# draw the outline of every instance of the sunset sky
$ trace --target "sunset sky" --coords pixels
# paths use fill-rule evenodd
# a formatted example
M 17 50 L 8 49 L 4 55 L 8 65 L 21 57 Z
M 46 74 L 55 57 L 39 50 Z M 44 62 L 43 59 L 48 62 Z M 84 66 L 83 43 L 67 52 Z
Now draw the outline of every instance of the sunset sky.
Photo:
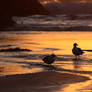
M 45 4 L 53 2 L 79 2 L 83 3 L 92 2 L 92 0 L 40 0 L 41 2 L 41 3 Z

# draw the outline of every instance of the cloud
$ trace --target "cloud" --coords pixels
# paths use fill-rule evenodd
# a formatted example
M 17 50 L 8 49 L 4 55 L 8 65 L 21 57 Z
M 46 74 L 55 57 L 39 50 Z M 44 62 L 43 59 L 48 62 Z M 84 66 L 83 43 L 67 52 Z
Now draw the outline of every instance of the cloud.
M 40 0 L 41 2 L 45 4 L 53 2 L 84 2 L 82 3 L 92 2 L 92 0 Z

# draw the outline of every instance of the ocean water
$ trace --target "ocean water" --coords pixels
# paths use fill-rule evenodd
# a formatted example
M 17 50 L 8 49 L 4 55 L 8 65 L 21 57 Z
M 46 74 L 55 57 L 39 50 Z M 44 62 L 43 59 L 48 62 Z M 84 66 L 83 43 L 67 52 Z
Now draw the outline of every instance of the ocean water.
M 34 16 L 22 17 L 13 17 L 13 19 L 16 23 L 17 22 L 18 25 L 16 25 L 9 29 L 15 30 L 13 29 L 20 29 L 22 28 L 24 30 L 32 30 L 39 31 L 37 30 L 42 31 L 60 31 L 62 30 L 63 32 L 63 29 L 71 27 L 81 27 L 79 26 L 83 27 L 87 26 L 90 27 L 92 26 L 92 22 L 90 18 L 88 18 L 92 16 L 92 15 L 78 15 L 78 16 L 77 18 L 73 18 L 65 15 L 56 15 L 52 16 L 40 15 L 32 15 Z
M 73 73 L 79 75 L 87 76 L 92 79 L 92 52 L 85 52 L 84 55 L 81 56 L 79 60 L 75 60 L 75 58 L 72 53 L 72 51 L 73 43 L 75 42 L 79 44 L 79 47 L 85 50 L 92 50 L 92 32 L 58 32 L 54 31 L 49 32 L 43 31 L 10 31 L 6 32 L 1 32 L 0 35 L 0 51 L 1 49 L 14 48 L 19 47 L 23 49 L 28 49 L 33 51 L 26 52 L 28 51 L 13 52 L 9 52 L 5 51 L 4 52 L 0 52 L 0 76 L 10 75 L 15 74 L 19 74 L 34 73 L 44 71 L 53 71 L 51 70 L 62 72 L 66 72 Z M 91 92 L 92 88 L 91 90 L 92 81 L 90 80 L 91 81 L 82 82 L 71 84 L 65 85 L 63 89 L 58 90 L 55 92 L 68 92 L 66 91 L 73 92 Z M 53 53 L 58 56 L 57 57 L 56 61 L 53 63 L 51 67 L 47 66 L 46 65 L 42 60 L 42 58 L 46 55 L 52 54 Z
M 75 58 L 72 52 L 73 45 L 75 42 L 79 44 L 77 45 L 84 50 L 92 50 L 92 32 L 90 31 L 66 31 L 68 32 L 58 30 L 58 28 L 60 28 L 65 27 L 63 28 L 74 26 L 91 26 L 92 23 L 91 20 L 70 20 L 64 16 L 59 15 L 57 16 L 40 16 L 36 15 L 36 16 L 27 17 L 23 18 L 14 18 L 18 24 L 13 27 L 12 26 L 12 31 L 5 31 L 0 32 L 0 50 L 10 48 L 14 48 L 18 47 L 22 49 L 28 49 L 33 51 L 22 51 L 12 52 L 8 51 L 0 52 L 0 76 L 3 76 L 15 74 L 19 74 L 34 73 L 44 71 L 50 71 L 52 70 L 61 72 L 60 71 L 66 72 L 73 73 L 90 77 L 92 80 L 92 51 L 88 52 L 86 51 L 82 56 L 81 55 L 79 60 L 75 60 Z M 69 85 L 58 91 L 59 92 L 91 92 L 92 88 L 91 90 L 92 81 L 88 81 L 81 83 L 77 83 Z M 57 57 L 56 61 L 52 64 L 52 67 L 46 66 L 42 60 L 42 58 L 46 55 L 52 54 L 53 53 L 58 56 Z M 23 29 L 26 31 L 15 31 L 13 30 L 20 27 L 22 29 Z M 53 31 L 49 31 L 50 28 Z M 27 31 L 26 29 L 30 30 L 31 31 Z M 44 29 L 48 30 L 48 31 L 44 31 L 46 30 Z M 32 31 L 34 30 L 36 30 L 38 31 Z M 42 31 L 39 31 L 37 30 L 41 30 Z
M 0 49 L 14 48 L 19 47 L 22 49 L 26 49 L 33 50 L 29 52 L 25 51 L 15 52 L 11 52 L 3 51 L 5 52 L 0 52 L 0 75 L 14 74 L 29 73 L 33 73 L 48 70 L 46 69 L 48 68 L 44 67 L 44 63 L 42 60 L 42 58 L 46 55 L 52 54 L 53 53 L 57 55 L 57 59 L 55 63 L 53 63 L 53 66 L 57 67 L 57 68 L 78 71 L 88 71 L 92 72 L 92 52 L 85 52 L 84 55 L 81 56 L 79 61 L 78 62 L 74 60 L 75 57 L 73 56 L 72 51 L 73 43 L 78 43 L 80 48 L 81 48 L 84 50 L 92 50 L 92 43 L 91 45 L 92 39 L 92 32 L 59 32 L 53 31 L 55 32 L 37 31 L 10 31 L 6 32 L 1 32 L 0 37 Z

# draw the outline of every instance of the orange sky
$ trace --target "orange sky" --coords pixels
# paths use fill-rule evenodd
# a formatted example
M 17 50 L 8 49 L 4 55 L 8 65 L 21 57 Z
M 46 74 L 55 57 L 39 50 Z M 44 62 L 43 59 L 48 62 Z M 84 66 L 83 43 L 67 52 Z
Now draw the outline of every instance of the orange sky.
M 59 2 L 60 1 L 61 2 L 65 0 L 41 0 L 40 0 L 42 4 L 46 4 L 54 1 L 55 2 Z M 92 2 L 92 0 L 69 0 L 69 1 L 67 0 L 64 1 L 68 2 L 67 1 L 69 2 L 70 1 L 75 1 L 73 2 L 77 1 L 75 2 L 79 1 L 83 3 L 90 2 Z

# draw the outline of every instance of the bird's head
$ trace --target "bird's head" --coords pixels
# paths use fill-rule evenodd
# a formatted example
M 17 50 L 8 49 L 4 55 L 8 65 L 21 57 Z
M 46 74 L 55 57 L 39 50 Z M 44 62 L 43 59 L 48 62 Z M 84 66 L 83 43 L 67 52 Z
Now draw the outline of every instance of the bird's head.
M 56 58 L 56 55 L 52 53 L 51 56 L 51 57 Z
M 75 46 L 78 46 L 78 44 L 76 43 L 72 44 Z

